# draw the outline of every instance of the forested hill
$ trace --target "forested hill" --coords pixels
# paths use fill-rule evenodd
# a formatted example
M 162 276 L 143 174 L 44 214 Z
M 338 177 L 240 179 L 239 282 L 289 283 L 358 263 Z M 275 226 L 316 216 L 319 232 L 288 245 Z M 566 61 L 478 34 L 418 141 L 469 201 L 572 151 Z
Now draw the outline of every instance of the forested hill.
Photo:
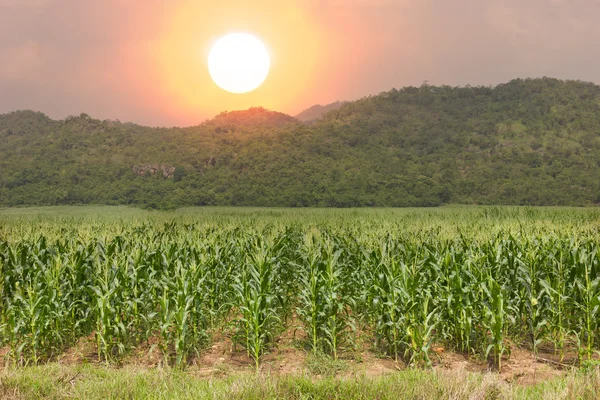
M 591 83 L 547 79 L 517 80 L 494 87 L 409 87 L 343 104 L 309 126 L 289 116 L 258 108 L 223 114 L 199 126 L 184 128 L 151 128 L 125 123 L 95 120 L 86 115 L 55 121 L 38 112 L 23 111 L 0 116 L 0 205 L 109 204 L 132 204 L 162 208 L 190 205 L 319 206 L 434 206 L 447 203 L 484 204 L 585 205 L 600 204 L 600 87 Z

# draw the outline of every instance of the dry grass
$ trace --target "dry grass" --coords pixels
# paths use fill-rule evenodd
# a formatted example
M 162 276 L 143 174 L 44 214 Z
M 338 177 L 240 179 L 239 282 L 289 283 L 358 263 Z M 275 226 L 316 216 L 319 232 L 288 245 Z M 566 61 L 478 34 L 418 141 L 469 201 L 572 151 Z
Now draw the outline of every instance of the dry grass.
M 68 366 L 57 364 L 50 364 L 45 366 L 26 368 L 0 370 L 0 399 L 202 399 L 207 398 L 220 399 L 414 399 L 491 400 L 495 399 L 594 400 L 600 398 L 600 370 L 596 368 L 583 372 L 573 372 L 565 377 L 530 386 L 524 386 L 508 383 L 496 374 L 485 374 L 456 371 L 406 370 L 374 378 L 365 376 L 343 377 L 316 377 L 310 374 L 279 376 L 246 372 L 236 372 L 224 378 L 205 378 L 189 373 L 159 368 L 151 369 L 131 366 L 119 369 L 90 365 Z

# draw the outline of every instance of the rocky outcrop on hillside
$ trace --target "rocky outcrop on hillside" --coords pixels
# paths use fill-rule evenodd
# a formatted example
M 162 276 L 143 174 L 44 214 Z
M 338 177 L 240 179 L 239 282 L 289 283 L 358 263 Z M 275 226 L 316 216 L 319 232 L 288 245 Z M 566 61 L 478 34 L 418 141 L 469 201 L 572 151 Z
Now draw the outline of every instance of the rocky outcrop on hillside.
M 136 175 L 141 176 L 151 176 L 155 175 L 159 173 L 165 178 L 170 179 L 174 177 L 175 167 L 171 165 L 165 164 L 145 164 L 143 165 L 137 165 L 133 167 L 133 171 Z

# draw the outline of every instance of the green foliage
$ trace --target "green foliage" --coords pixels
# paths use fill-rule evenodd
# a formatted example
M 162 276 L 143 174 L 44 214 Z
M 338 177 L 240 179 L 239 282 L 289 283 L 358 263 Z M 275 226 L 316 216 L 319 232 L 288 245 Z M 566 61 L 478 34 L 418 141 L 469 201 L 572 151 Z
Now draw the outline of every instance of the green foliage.
M 179 207 L 209 205 L 318 207 L 399 206 L 436 206 L 449 203 L 527 205 L 585 205 L 600 204 L 600 87 L 589 83 L 542 78 L 512 81 L 495 87 L 409 87 L 334 106 L 310 126 L 288 116 L 258 108 L 222 114 L 198 126 L 183 128 L 150 128 L 127 123 L 95 120 L 86 115 L 54 121 L 41 114 L 25 111 L 0 115 L 0 205 L 122 204 L 169 210 Z
M 430 366 L 432 344 L 488 358 L 498 370 L 515 345 L 535 348 L 541 343 L 553 343 L 560 353 L 568 345 L 580 355 L 580 362 L 591 360 L 600 347 L 600 239 L 597 209 L 493 208 L 454 208 L 427 210 L 340 210 L 207 209 L 160 213 L 124 210 L 99 217 L 91 213 L 58 215 L 28 214 L 25 209 L 0 211 L 0 347 L 9 346 L 9 358 L 18 365 L 35 364 L 54 359 L 81 338 L 95 337 L 98 359 L 112 363 L 143 343 L 153 342 L 162 351 L 164 363 L 181 369 L 209 343 L 213 328 L 229 329 L 227 333 L 241 345 L 259 369 L 264 354 L 277 344 L 281 333 L 295 324 L 303 332 L 315 360 L 325 354 L 337 361 L 348 356 L 357 335 L 382 352 L 413 366 Z
M 265 352 L 268 344 L 272 342 L 277 326 L 281 324 L 281 304 L 279 300 L 284 289 L 278 277 L 280 273 L 282 261 L 280 251 L 285 239 L 281 237 L 274 243 L 266 243 L 261 237 L 253 237 L 249 244 L 239 243 L 246 259 L 241 267 L 241 271 L 233 285 L 233 291 L 235 295 L 235 306 L 240 311 L 239 323 L 248 354 L 255 362 L 256 368 L 258 369 L 261 355 Z
M 313 356 L 320 352 L 325 352 L 332 355 L 335 361 L 338 357 L 338 352 L 345 333 L 351 324 L 348 312 L 354 302 L 347 290 L 351 283 L 349 279 L 349 269 L 345 268 L 340 258 L 344 249 L 335 245 L 333 240 L 329 238 L 318 239 L 310 236 L 301 251 L 301 257 L 304 262 L 300 267 L 299 279 L 301 284 L 297 314 L 305 325 Z

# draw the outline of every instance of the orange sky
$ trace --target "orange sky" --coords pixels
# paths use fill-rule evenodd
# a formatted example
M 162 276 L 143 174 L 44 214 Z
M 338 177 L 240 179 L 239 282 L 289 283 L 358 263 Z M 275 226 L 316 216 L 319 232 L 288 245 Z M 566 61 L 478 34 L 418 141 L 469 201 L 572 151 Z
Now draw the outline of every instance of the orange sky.
M 325 61 L 330 45 L 328 37 L 304 9 L 293 2 L 275 2 L 271 0 L 237 0 L 227 2 L 226 7 L 207 7 L 205 2 L 191 1 L 182 2 L 178 8 L 165 15 L 163 32 L 157 40 L 156 46 L 148 50 L 147 57 L 152 60 L 152 71 L 160 85 L 160 100 L 166 100 L 174 113 L 180 113 L 191 122 L 199 109 L 211 115 L 224 110 L 243 109 L 257 104 L 269 109 L 292 110 L 309 101 L 306 88 L 317 84 L 319 61 Z M 263 85 L 253 92 L 242 95 L 225 92 L 213 83 L 208 72 L 206 62 L 210 48 L 216 39 L 230 32 L 248 32 L 260 38 L 267 46 L 272 59 L 272 65 L 270 75 Z
M 396 87 L 423 83 L 458 85 L 497 84 L 516 77 L 549 76 L 600 82 L 600 54 L 594 46 L 600 41 L 600 3 L 594 0 L 332 0 L 0 0 L 0 113 L 21 109 L 39 110 L 57 119 L 84 112 L 98 118 L 117 119 L 152 125 L 189 125 L 199 123 L 222 111 L 261 106 L 293 115 L 312 105 L 359 98 Z M 218 88 L 210 79 L 206 63 L 211 44 L 221 35 L 239 31 L 251 33 L 264 40 L 272 56 L 271 74 L 257 91 L 244 95 L 230 94 Z

